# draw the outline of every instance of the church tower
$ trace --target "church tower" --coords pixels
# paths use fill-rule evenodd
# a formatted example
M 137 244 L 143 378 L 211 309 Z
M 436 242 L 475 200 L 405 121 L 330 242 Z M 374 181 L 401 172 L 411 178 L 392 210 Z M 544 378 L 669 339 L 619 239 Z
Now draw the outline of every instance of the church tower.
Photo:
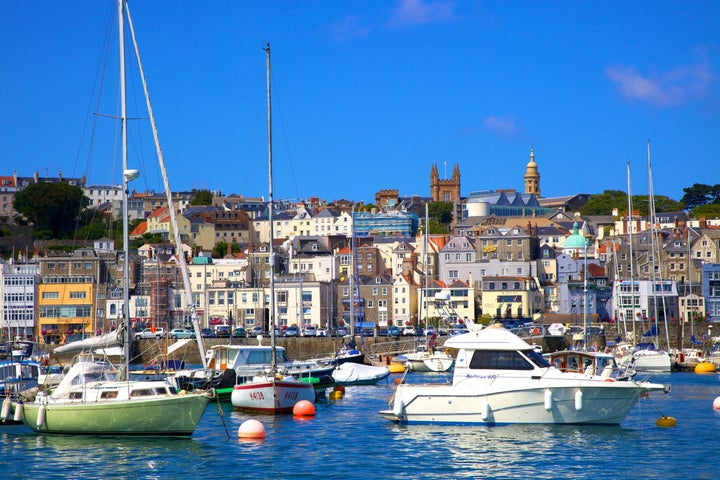
M 538 171 L 538 167 L 535 161 L 533 147 L 530 150 L 530 160 L 527 165 L 524 177 L 525 185 L 525 194 L 533 194 L 540 199 L 540 175 Z
M 453 202 L 461 199 L 460 194 L 460 174 L 459 165 L 456 163 L 453 169 L 452 175 L 450 179 L 440 179 L 436 163 L 432 165 L 430 177 L 430 192 L 433 202 L 443 201 L 444 202 Z

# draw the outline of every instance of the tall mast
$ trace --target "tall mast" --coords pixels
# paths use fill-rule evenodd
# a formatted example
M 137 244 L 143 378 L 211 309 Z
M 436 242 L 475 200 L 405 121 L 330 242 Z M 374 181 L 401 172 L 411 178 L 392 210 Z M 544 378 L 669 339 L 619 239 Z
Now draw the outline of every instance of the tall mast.
M 185 308 L 189 311 L 194 328 L 203 367 L 207 368 L 207 360 L 205 356 L 204 344 L 198 323 L 197 313 L 185 257 L 172 196 L 172 191 L 170 187 L 164 157 L 160 143 L 157 128 L 142 64 L 129 10 L 126 4 L 126 9 L 128 13 L 128 24 L 132 38 L 140 76 L 142 84 L 157 156 L 163 182 L 173 234 L 174 243 L 177 250 L 177 256 L 182 277 L 185 296 Z M 118 0 L 123 2 L 126 0 Z
M 628 229 L 629 257 L 630 291 L 630 301 L 632 320 L 632 341 L 634 346 L 636 342 L 635 294 L 634 262 L 632 234 L 632 201 L 631 186 L 630 163 L 628 160 L 627 165 L 627 178 L 628 212 Z
M 429 305 L 427 297 L 427 288 L 429 268 L 428 265 L 428 248 L 429 244 L 428 240 L 429 220 L 429 210 L 427 202 L 425 205 L 425 223 L 424 254 L 425 256 L 424 261 L 423 284 L 422 286 L 423 290 L 422 294 L 423 300 L 421 303 L 421 318 L 422 320 L 423 306 L 426 319 L 425 321 L 427 329 L 427 319 L 429 316 Z
M 123 235 L 123 298 L 122 309 L 124 333 L 123 352 L 124 360 L 125 378 L 129 379 L 130 344 L 131 338 L 131 332 L 129 324 L 129 237 L 128 202 L 129 178 L 125 173 L 128 169 L 127 132 L 127 124 L 125 70 L 124 27 L 124 0 L 118 0 L 119 59 L 120 103 L 121 107 L 120 122 L 121 130 L 123 185 L 122 191 Z
M 274 245 L 274 237 L 273 212 L 274 208 L 273 189 L 272 156 L 272 131 L 271 96 L 271 55 L 269 43 L 266 43 L 265 49 L 266 55 L 266 73 L 267 95 L 267 131 L 268 177 L 269 222 L 269 235 L 270 239 L 269 246 L 270 288 L 270 303 L 268 328 L 270 329 L 271 343 L 271 363 L 274 370 L 277 362 L 276 356 L 275 329 L 275 285 L 274 272 L 275 268 Z
M 667 327 L 667 314 L 665 298 L 665 291 L 663 283 L 662 268 L 661 263 L 659 271 L 656 278 L 655 266 L 656 262 L 660 262 L 660 247 L 657 240 L 655 227 L 656 225 L 656 214 L 654 197 L 650 150 L 650 141 L 648 138 L 647 143 L 647 159 L 648 171 L 649 193 L 649 211 L 651 223 L 651 228 L 652 266 L 652 284 L 654 309 L 656 328 L 659 320 L 658 315 L 658 309 L 656 297 L 657 285 L 659 285 L 662 305 L 663 320 L 665 325 L 666 339 L 667 348 L 670 349 L 669 334 Z

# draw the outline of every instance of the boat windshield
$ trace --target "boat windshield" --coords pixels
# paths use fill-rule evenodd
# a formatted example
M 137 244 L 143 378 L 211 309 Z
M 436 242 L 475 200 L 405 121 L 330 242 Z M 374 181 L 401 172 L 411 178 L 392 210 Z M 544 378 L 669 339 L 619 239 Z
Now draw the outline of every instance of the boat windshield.
M 601 356 L 596 357 L 597 365 L 597 371 L 602 372 L 606 368 L 617 369 L 617 364 L 614 357 L 610 356 L 607 357 Z
M 538 352 L 534 350 L 529 350 L 524 352 L 526 356 L 530 359 L 532 363 L 541 368 L 551 367 L 551 364 Z
M 499 350 L 476 350 L 474 353 L 469 365 L 469 369 L 504 370 L 534 370 L 533 366 L 519 351 Z

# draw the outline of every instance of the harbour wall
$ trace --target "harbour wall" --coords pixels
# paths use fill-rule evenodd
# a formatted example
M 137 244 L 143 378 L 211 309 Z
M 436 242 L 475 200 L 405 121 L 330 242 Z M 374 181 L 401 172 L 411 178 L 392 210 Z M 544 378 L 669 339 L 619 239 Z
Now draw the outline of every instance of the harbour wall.
M 333 356 L 348 339 L 340 337 L 282 337 L 276 339 L 277 346 L 284 347 L 289 357 L 294 360 L 300 360 Z M 715 327 L 717 331 L 713 332 L 712 325 L 705 322 L 695 322 L 694 328 L 686 322 L 681 329 L 677 322 L 668 323 L 668 336 L 661 324 L 659 338 L 660 346 L 664 348 L 669 335 L 671 349 L 690 347 L 690 337 L 694 334 L 697 341 L 704 342 L 700 348 L 708 352 L 712 345 L 711 336 L 720 336 L 720 325 Z M 135 364 L 151 364 L 163 355 L 169 345 L 176 340 L 163 341 L 149 339 L 133 341 L 133 356 Z M 186 364 L 201 364 L 199 349 L 196 342 L 192 340 L 169 356 L 179 360 L 184 360 Z M 205 347 L 227 343 L 249 345 L 256 345 L 258 340 L 254 338 L 205 338 L 204 343 Z M 372 344 L 390 342 L 390 337 L 356 337 L 356 343 L 366 353 L 372 351 Z M 594 324 L 603 326 L 605 334 L 605 342 L 614 341 L 618 336 L 618 325 L 613 323 Z M 57 363 L 66 364 L 72 361 L 72 355 L 53 355 L 51 347 L 51 358 Z M 637 342 L 641 341 L 642 327 L 637 324 L 636 329 Z M 572 346 L 572 339 L 566 336 L 565 346 Z M 264 345 L 270 345 L 270 339 L 265 337 L 261 340 Z M 447 337 L 439 337 L 438 346 L 442 344 Z M 399 337 L 405 341 L 412 337 Z M 367 359 L 373 361 L 379 361 L 375 358 Z M 600 342 L 600 347 L 604 346 L 604 342 Z

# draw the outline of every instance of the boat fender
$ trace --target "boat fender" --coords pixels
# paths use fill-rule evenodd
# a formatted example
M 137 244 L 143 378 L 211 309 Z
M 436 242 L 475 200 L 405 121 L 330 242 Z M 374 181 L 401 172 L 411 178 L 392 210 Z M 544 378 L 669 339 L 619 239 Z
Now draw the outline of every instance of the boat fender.
M 0 416 L 0 420 L 5 421 L 8 417 L 9 419 L 11 404 L 11 400 L 8 396 L 3 400 L 2 407 L 2 408 Z
M 483 421 L 487 421 L 489 419 L 490 413 L 490 407 L 488 402 L 486 399 L 481 401 L 480 410 L 481 417 Z
M 544 394 L 544 407 L 546 411 L 548 411 L 552 410 L 553 405 L 553 401 L 551 389 L 547 389 Z
M 394 405 L 393 412 L 393 413 L 396 417 L 400 418 L 403 414 L 405 407 L 404 403 L 402 399 L 396 398 Z
M 22 403 L 16 403 L 14 406 L 15 410 L 14 412 L 14 416 L 13 421 L 18 422 L 22 421 L 23 405 Z
M 685 361 L 685 357 L 684 353 L 680 353 L 679 355 L 679 359 L 680 363 L 684 363 Z
M 44 404 L 39 407 L 37 416 L 36 423 L 37 428 L 41 428 L 45 422 L 46 412 L 46 404 L 45 406 Z
M 578 411 L 582 410 L 583 406 L 583 394 L 581 390 L 578 390 L 575 395 L 575 409 Z
M 606 382 L 614 382 L 615 380 L 611 378 L 607 378 L 603 381 Z
M 178 393 L 178 395 L 184 395 L 188 392 L 187 391 L 183 389 L 184 390 L 180 390 Z

